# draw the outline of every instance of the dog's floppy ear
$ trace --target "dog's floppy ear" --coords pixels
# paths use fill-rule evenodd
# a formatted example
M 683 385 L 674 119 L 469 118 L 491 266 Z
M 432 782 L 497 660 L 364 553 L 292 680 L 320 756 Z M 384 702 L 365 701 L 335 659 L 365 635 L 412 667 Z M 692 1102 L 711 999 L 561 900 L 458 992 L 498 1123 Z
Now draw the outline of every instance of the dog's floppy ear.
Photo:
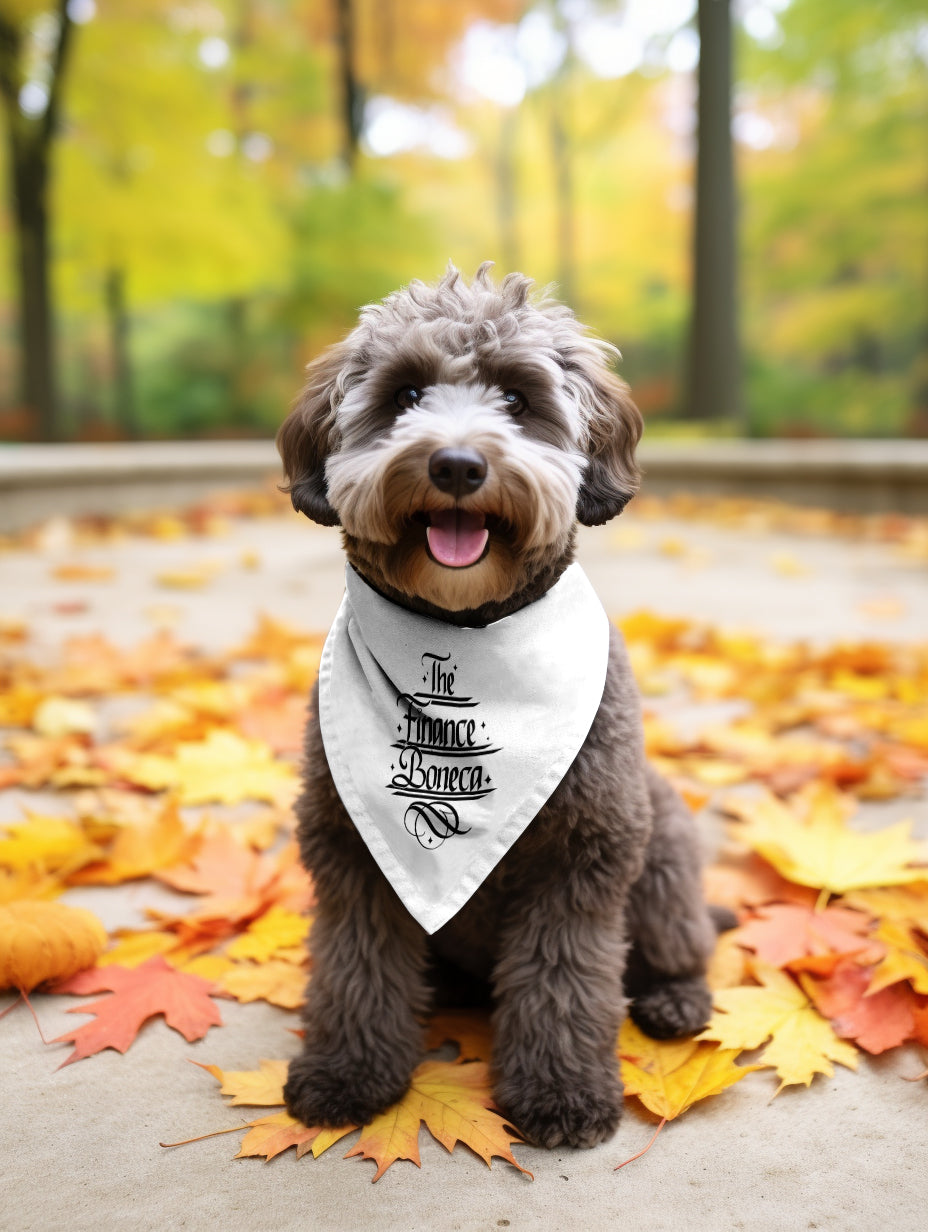
M 590 412 L 587 427 L 588 462 L 578 495 L 577 518 L 583 525 L 592 526 L 603 524 L 619 514 L 639 489 L 640 471 L 635 458 L 635 450 L 641 436 L 643 424 L 640 413 L 631 398 L 628 385 L 608 368 L 602 355 L 585 354 L 580 358 L 574 358 L 571 366 L 575 368 L 576 379 L 584 388 L 584 400 Z
M 325 468 L 335 416 L 335 396 L 338 378 L 348 359 L 348 346 L 344 342 L 333 345 L 310 364 L 307 370 L 307 380 L 293 410 L 278 431 L 276 442 L 287 480 L 285 491 L 289 491 L 294 508 L 322 526 L 335 526 L 339 524 L 338 514 L 328 501 Z

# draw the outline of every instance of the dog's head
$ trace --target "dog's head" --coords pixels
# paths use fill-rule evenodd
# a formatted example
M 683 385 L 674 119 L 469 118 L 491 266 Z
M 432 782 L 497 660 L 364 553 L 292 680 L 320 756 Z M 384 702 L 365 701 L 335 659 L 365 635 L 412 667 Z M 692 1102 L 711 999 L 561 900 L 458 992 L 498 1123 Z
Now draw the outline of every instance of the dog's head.
M 434 286 L 417 282 L 362 310 L 357 328 L 310 365 L 305 388 L 277 437 L 294 507 L 323 525 L 342 525 L 348 558 L 375 586 L 410 602 L 453 614 L 495 607 L 531 588 L 535 579 L 571 557 L 575 524 L 598 525 L 617 515 L 637 490 L 639 475 L 633 454 L 643 425 L 626 386 L 609 368 L 616 349 L 590 336 L 568 308 L 548 298 L 530 299 L 533 281 L 515 272 L 494 286 L 485 263 L 468 286 L 453 267 Z

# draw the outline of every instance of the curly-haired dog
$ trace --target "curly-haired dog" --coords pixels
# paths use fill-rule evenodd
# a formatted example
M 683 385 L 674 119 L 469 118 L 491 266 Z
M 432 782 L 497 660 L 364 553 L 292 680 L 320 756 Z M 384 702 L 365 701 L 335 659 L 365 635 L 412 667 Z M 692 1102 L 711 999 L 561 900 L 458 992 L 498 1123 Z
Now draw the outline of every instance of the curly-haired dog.
M 566 306 L 531 295 L 532 282 L 518 273 L 494 285 L 486 264 L 468 286 L 452 266 L 436 285 L 416 283 L 363 310 L 355 331 L 312 363 L 303 393 L 277 437 L 294 506 L 319 524 L 340 525 L 348 563 L 349 592 L 331 635 L 307 732 L 304 790 L 297 804 L 301 853 L 318 889 L 304 1051 L 291 1065 L 285 1092 L 289 1110 L 306 1124 L 364 1123 L 403 1096 L 422 1049 L 422 1021 L 437 997 L 486 984 L 493 998 L 495 1098 L 515 1125 L 537 1144 L 591 1147 L 614 1133 L 623 1103 L 614 1047 L 627 996 L 634 1021 L 658 1039 L 696 1031 L 707 1022 L 711 1001 L 703 973 L 716 931 L 700 891 L 695 834 L 683 802 L 644 762 L 638 694 L 623 646 L 573 563 L 577 523 L 599 525 L 619 514 L 638 487 L 635 453 L 642 422 L 625 385 L 608 367 L 615 349 L 591 337 Z M 519 661 L 516 677 L 497 658 L 500 637 Z M 402 681 L 404 654 L 421 676 Z M 544 681 L 560 670 L 553 700 Z M 522 693 L 535 705 L 520 722 Z M 588 697 L 574 716 L 573 692 Z M 565 632 L 549 628 L 564 612 Z M 537 742 L 549 761 L 533 761 Z M 498 708 L 489 706 L 498 675 Z

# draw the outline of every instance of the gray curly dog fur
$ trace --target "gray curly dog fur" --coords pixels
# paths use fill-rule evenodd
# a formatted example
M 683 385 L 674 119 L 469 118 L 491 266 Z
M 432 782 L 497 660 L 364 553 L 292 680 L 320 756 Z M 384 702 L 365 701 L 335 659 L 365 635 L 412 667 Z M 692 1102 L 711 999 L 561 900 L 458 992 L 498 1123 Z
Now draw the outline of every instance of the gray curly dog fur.
M 614 1134 L 623 1104 L 614 1046 L 628 997 L 632 1019 L 654 1038 L 674 1037 L 701 1029 L 711 1012 L 705 970 L 716 930 L 702 897 L 695 832 L 686 806 L 645 762 L 638 695 L 621 639 L 613 630 L 606 690 L 586 742 L 549 801 L 463 909 L 431 938 L 408 913 L 373 860 L 339 799 L 326 762 L 314 703 L 309 712 L 303 792 L 297 804 L 301 855 L 318 893 L 303 1051 L 291 1064 L 285 1095 L 291 1113 L 308 1125 L 363 1124 L 403 1096 L 422 1053 L 424 1017 L 436 1003 L 460 1003 L 486 993 L 493 1007 L 495 1098 L 516 1127 L 539 1146 L 591 1147 Z M 591 336 L 567 307 L 533 292 L 531 280 L 514 272 L 495 285 L 485 264 L 468 285 L 452 266 L 437 284 L 416 283 L 363 310 L 354 332 L 310 365 L 306 386 L 277 438 L 294 506 L 316 522 L 340 527 L 348 562 L 380 593 L 412 610 L 460 625 L 483 626 L 535 600 L 554 584 L 574 557 L 576 526 L 602 524 L 619 513 L 639 486 L 635 455 L 642 422 L 625 385 L 609 368 L 615 349 Z M 427 549 L 429 514 L 455 507 L 484 514 L 490 540 L 482 558 L 464 569 L 443 565 Z M 439 450 L 451 461 L 442 474 L 429 464 Z M 471 467 L 475 451 L 481 460 L 478 486 Z

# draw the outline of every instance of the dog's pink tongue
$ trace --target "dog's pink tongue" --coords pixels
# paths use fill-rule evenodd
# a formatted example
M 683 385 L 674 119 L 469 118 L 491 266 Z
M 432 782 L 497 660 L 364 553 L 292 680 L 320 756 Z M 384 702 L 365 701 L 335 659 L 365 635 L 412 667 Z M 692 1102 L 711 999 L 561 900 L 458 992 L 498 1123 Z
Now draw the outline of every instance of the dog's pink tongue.
M 427 534 L 430 551 L 438 562 L 449 567 L 466 567 L 476 562 L 483 553 L 488 537 L 483 514 L 467 512 L 459 509 L 450 509 L 431 513 Z

